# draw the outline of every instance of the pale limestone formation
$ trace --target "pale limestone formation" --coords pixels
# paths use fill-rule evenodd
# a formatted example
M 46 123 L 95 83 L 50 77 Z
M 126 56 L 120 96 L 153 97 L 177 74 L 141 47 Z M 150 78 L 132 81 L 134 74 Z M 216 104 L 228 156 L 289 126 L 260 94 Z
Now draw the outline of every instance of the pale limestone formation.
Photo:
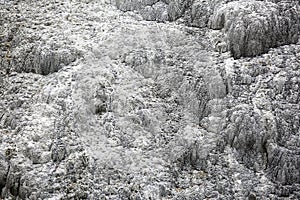
M 283 19 L 297 25 L 297 1 L 236 1 L 232 2 L 219 0 L 213 1 L 111 1 L 105 0 L 77 1 L 0 1 L 0 40 L 1 44 L 0 81 L 0 199 L 209 199 L 300 199 L 299 160 L 299 109 L 299 70 L 299 43 L 270 48 L 266 53 L 259 55 L 259 46 L 249 47 L 247 38 L 229 38 L 235 22 L 241 24 L 251 22 L 246 32 L 252 36 L 270 32 L 256 28 L 267 19 L 279 19 L 274 25 L 281 25 Z M 256 57 L 234 59 L 227 48 L 235 55 L 231 45 L 237 39 L 235 48 L 240 49 L 242 43 L 252 56 L 257 53 Z M 296 37 L 297 26 L 290 26 L 288 38 Z M 280 42 L 284 34 L 275 37 Z

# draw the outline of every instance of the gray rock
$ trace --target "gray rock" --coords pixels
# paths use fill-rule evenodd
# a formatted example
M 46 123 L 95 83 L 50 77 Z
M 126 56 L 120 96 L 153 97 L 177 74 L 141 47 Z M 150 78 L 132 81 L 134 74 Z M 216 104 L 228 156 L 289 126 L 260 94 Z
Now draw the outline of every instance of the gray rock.
M 239 58 L 243 56 L 255 56 L 267 52 L 269 48 L 287 44 L 296 43 L 299 38 L 299 4 L 295 2 L 289 3 L 281 3 L 277 5 L 270 2 L 250 1 L 234 1 L 217 8 L 211 18 L 210 23 L 210 27 L 214 29 L 223 29 L 227 33 L 229 48 L 235 58 Z
M 0 188 L 1 192 L 3 188 L 4 188 L 6 184 L 7 178 L 9 167 L 9 165 L 5 157 L 1 154 L 0 155 Z
M 209 21 L 209 19 L 213 11 L 214 6 L 212 4 L 216 3 L 214 2 L 216 1 L 209 1 L 201 0 L 197 0 L 196 2 L 195 0 L 184 17 L 187 22 L 188 25 L 197 27 L 202 28 L 206 27 Z
M 65 144 L 60 141 L 57 141 L 53 143 L 51 147 L 51 157 L 53 161 L 54 162 L 58 162 L 62 161 L 65 158 L 66 154 L 66 149 Z
M 137 11 L 142 15 L 145 20 L 153 20 L 161 22 L 168 21 L 174 21 L 178 19 L 183 16 L 185 12 L 193 2 L 189 0 L 187 1 L 178 0 L 172 1 L 167 0 L 163 1 L 155 0 L 141 1 L 137 0 L 133 1 L 121 1 L 117 0 L 116 3 L 117 8 L 123 11 Z
M 0 150 L 0 177 L 1 199 L 195 199 L 296 199 L 300 199 L 299 166 L 299 109 L 299 62 L 300 52 L 299 44 L 283 45 L 283 39 L 296 40 L 299 11 L 297 1 L 208 1 L 107 1 L 17 1 L 1 2 L 0 35 L 0 68 L 2 80 L 0 87 Z M 235 59 L 226 51 L 233 49 L 255 57 Z M 242 38 L 231 33 L 249 21 L 244 34 L 249 38 Z M 268 43 L 266 53 L 262 54 L 258 36 L 263 38 L 270 36 L 263 44 Z M 251 41 L 259 45 L 251 46 Z M 208 25 L 217 30 L 208 29 Z

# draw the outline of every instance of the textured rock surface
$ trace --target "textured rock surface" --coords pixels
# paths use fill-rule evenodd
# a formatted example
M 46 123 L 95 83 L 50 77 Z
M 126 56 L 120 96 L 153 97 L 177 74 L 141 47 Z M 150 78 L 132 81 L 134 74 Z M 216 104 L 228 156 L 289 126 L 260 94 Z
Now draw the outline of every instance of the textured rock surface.
M 47 12 L 50 8 L 52 11 L 52 15 L 56 15 L 56 19 L 50 16 L 41 17 L 31 9 L 27 9 L 28 2 L 21 2 L 17 3 L 13 1 L 6 2 L 1 4 L 1 11 L 0 30 L 1 34 L 0 38 L 1 46 L 1 60 L 0 60 L 3 70 L 21 72 L 30 72 L 45 75 L 55 72 L 62 68 L 63 65 L 67 65 L 74 61 L 81 53 L 71 44 L 71 41 L 66 38 L 67 33 L 56 34 L 56 27 L 65 25 L 64 21 L 66 16 L 61 11 L 65 9 L 63 4 L 60 8 L 58 1 L 55 6 L 51 5 L 43 5 L 43 3 L 35 2 L 28 3 L 33 6 L 41 8 L 40 12 Z
M 210 27 L 214 29 L 224 29 L 227 34 L 229 48 L 235 58 L 239 58 L 242 56 L 255 56 L 267 52 L 270 47 L 275 47 L 286 44 L 295 43 L 299 40 L 300 23 L 299 2 L 281 3 L 277 4 L 269 2 L 251 1 L 234 1 L 217 8 L 211 18 Z
M 152 20 L 160 22 L 180 20 L 187 25 L 201 28 L 208 27 L 219 30 L 222 29 L 226 34 L 226 44 L 224 50 L 229 50 L 235 58 L 246 57 L 251 57 L 265 53 L 271 48 L 293 43 L 297 43 L 299 38 L 300 24 L 299 1 L 270 1 L 270 2 L 251 0 L 252 1 L 241 0 L 237 1 L 227 0 L 220 0 L 206 1 L 202 0 L 186 1 L 152 1 L 127 0 L 123 1 L 116 1 L 116 6 L 123 11 L 137 11 L 146 20 Z
M 0 46 L 0 198 L 5 199 L 245 199 L 300 199 L 300 108 L 299 99 L 300 45 L 295 39 L 300 37 L 297 28 L 297 1 L 250 1 L 163 1 L 107 1 L 103 0 L 47 1 L 0 1 Z M 266 21 L 279 27 L 267 41 L 256 40 L 271 43 L 263 51 L 257 44 L 254 49 L 250 48 L 251 38 L 236 38 L 231 31 L 236 27 L 232 23 L 250 23 L 245 32 L 255 39 L 260 33 L 265 37 L 269 30 L 256 28 Z M 282 32 L 283 18 L 291 22 L 286 33 Z M 289 39 L 296 44 L 283 45 L 282 38 Z M 249 56 L 264 53 L 253 58 L 233 59 L 245 55 Z M 177 21 L 166 23 L 157 23 L 164 21 Z M 247 14 L 247 6 L 252 13 Z M 264 17 L 262 21 L 253 20 Z M 234 57 L 227 50 L 228 46 Z M 236 51 L 241 51 L 238 57 Z
M 212 13 L 214 7 L 217 1 L 207 2 L 203 0 L 199 0 L 195 1 L 191 0 L 184 1 L 184 0 L 150 0 L 143 1 L 137 0 L 126 0 L 124 1 L 120 0 L 116 0 L 115 3 L 118 8 L 123 11 L 136 11 L 141 14 L 144 20 L 160 21 L 158 22 L 174 21 L 180 18 L 184 17 L 187 22 L 188 23 L 193 26 L 202 27 L 206 27 L 209 17 Z

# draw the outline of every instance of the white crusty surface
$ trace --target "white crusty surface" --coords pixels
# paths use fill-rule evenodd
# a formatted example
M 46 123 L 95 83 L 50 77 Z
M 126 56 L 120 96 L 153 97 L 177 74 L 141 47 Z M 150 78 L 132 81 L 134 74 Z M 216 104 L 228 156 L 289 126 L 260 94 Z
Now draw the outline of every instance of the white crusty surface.
M 231 199 L 300 199 L 300 57 L 299 28 L 299 3 L 295 1 L 206 1 L 178 1 L 102 0 L 34 1 L 0 0 L 0 198 L 5 199 Z M 255 26 L 253 13 L 269 22 L 270 28 L 273 23 L 282 28 L 283 18 L 289 22 L 290 31 L 260 29 Z M 260 44 L 261 40 L 256 38 L 269 33 L 277 39 L 271 39 L 265 49 L 259 49 L 259 44 L 251 47 L 253 40 Z M 232 23 L 249 24 L 244 31 L 252 37 L 241 38 L 232 33 L 239 28 Z M 280 40 L 286 37 L 292 39 L 284 44 Z

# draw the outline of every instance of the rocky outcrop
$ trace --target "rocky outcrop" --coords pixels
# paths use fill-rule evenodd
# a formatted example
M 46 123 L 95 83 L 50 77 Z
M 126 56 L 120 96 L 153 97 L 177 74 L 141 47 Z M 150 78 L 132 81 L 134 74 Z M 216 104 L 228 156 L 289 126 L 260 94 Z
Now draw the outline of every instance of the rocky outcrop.
M 290 191 L 297 191 L 295 184 L 299 184 L 299 173 L 297 169 L 299 165 L 299 128 L 299 110 L 298 80 L 291 78 L 298 76 L 297 59 L 290 55 L 298 55 L 299 51 L 297 46 L 285 46 L 278 49 L 274 50 L 269 54 L 252 60 L 248 63 L 242 64 L 243 61 L 237 61 L 235 65 L 231 68 L 239 71 L 239 75 L 234 77 L 231 70 L 227 68 L 230 92 L 240 104 L 228 110 L 229 121 L 227 121 L 227 127 L 221 131 L 226 137 L 227 143 L 234 148 L 237 149 L 238 159 L 248 167 L 256 171 L 265 170 L 271 179 L 276 182 L 281 184 Z
M 272 47 L 276 47 L 282 45 L 294 43 L 298 42 L 300 26 L 299 11 L 299 4 L 295 2 L 274 4 L 270 2 L 252 1 L 234 1 L 217 8 L 211 18 L 210 23 L 210 27 L 214 29 L 222 29 L 226 32 L 227 36 L 229 49 L 233 55 L 234 58 L 239 58 L 243 56 L 255 56 L 267 52 Z
M 3 7 L 1 15 L 3 17 L 0 22 L 1 27 L 0 30 L 0 43 L 1 47 L 0 56 L 1 70 L 8 73 L 13 72 L 30 72 L 45 75 L 56 72 L 64 66 L 67 65 L 76 60 L 80 55 L 79 51 L 71 45 L 69 41 L 58 39 L 57 37 L 63 38 L 63 35 L 58 36 L 53 28 L 55 25 L 54 21 L 60 21 L 54 18 L 52 21 L 45 19 L 38 21 L 33 14 L 28 19 L 21 16 L 28 15 L 29 10 L 21 9 L 15 5 L 8 6 Z M 8 13 L 15 12 L 14 17 L 13 17 Z M 20 3 L 26 6 L 25 2 Z M 56 12 L 60 12 L 58 9 Z M 7 23 L 8 20 L 11 23 Z M 46 37 L 47 35 L 51 37 Z
M 116 0 L 116 7 L 123 11 L 136 11 L 146 20 L 156 21 L 160 22 L 173 21 L 177 20 L 182 17 L 186 23 L 191 26 L 200 27 L 206 27 L 210 16 L 212 14 L 215 4 L 219 1 L 213 1 L 209 2 L 201 0 L 194 1 L 190 0 L 186 1 L 179 0 L 171 1 L 168 0 L 162 1 L 157 0 L 153 1 L 138 1 L 140 0 L 132 1 L 120 1 Z
M 160 1 L 156 0 L 144 1 L 134 0 L 136 1 L 121 1 L 117 0 L 116 3 L 117 8 L 118 8 L 123 11 L 137 11 L 141 14 L 144 19 L 149 20 L 153 20 L 162 22 L 165 21 L 172 21 L 178 19 L 184 12 L 185 7 L 186 7 L 189 2 L 190 1 Z
M 116 5 L 120 10 L 125 11 L 136 11 L 146 20 L 157 21 L 159 22 L 174 21 L 180 18 L 184 18 L 184 19 L 189 25 L 199 27 L 206 27 L 209 17 L 213 10 L 213 6 L 216 2 L 208 2 L 200 0 L 196 1 L 183 1 L 179 0 L 173 1 L 159 1 L 116 1 Z
M 12 69 L 17 72 L 27 72 L 35 73 L 43 75 L 48 75 L 48 74 L 56 72 L 64 66 L 69 64 L 75 61 L 79 54 L 74 50 L 56 48 L 60 50 L 49 49 L 46 47 L 39 47 L 34 45 L 30 50 L 19 49 L 14 51 L 11 56 L 12 56 L 11 60 L 7 68 Z
M 299 117 L 299 44 L 292 44 L 269 49 L 265 54 L 249 58 L 234 59 L 226 50 L 233 21 L 256 23 L 248 19 L 251 13 L 255 16 L 276 18 L 280 26 L 284 15 L 292 22 L 295 6 L 285 9 L 287 1 L 253 1 L 249 2 L 239 1 L 239 5 L 233 8 L 234 2 L 224 1 L 114 1 L 121 10 L 134 12 L 124 12 L 117 9 L 106 0 L 92 1 L 10 1 L 5 4 L 0 0 L 1 11 L 5 12 L 5 22 L 0 17 L 0 29 L 4 32 L 1 38 L 0 89 L 0 199 L 209 199 L 299 199 Z M 219 30 L 201 28 L 213 23 L 220 24 Z M 15 30 L 16 19 L 23 20 L 24 25 Z M 158 23 L 167 20 L 185 23 Z M 225 21 L 215 11 L 227 16 Z M 247 14 L 247 6 L 255 11 Z M 283 38 L 275 36 L 279 41 Z
M 0 154 L 0 188 L 1 192 L 2 190 L 6 185 L 6 182 L 9 168 L 9 164 L 8 164 L 7 160 L 4 155 Z
M 226 33 L 227 45 L 226 49 L 230 51 L 234 58 L 247 57 L 251 57 L 265 53 L 271 48 L 293 43 L 297 43 L 299 39 L 300 24 L 299 13 L 299 2 L 295 1 L 288 2 L 284 1 L 262 2 L 264 1 L 206 1 L 199 0 L 195 1 L 117 1 L 116 6 L 123 11 L 137 11 L 146 20 L 150 20 L 162 22 L 165 21 L 174 21 L 180 19 L 187 25 L 201 28 L 206 27 L 223 31 Z

